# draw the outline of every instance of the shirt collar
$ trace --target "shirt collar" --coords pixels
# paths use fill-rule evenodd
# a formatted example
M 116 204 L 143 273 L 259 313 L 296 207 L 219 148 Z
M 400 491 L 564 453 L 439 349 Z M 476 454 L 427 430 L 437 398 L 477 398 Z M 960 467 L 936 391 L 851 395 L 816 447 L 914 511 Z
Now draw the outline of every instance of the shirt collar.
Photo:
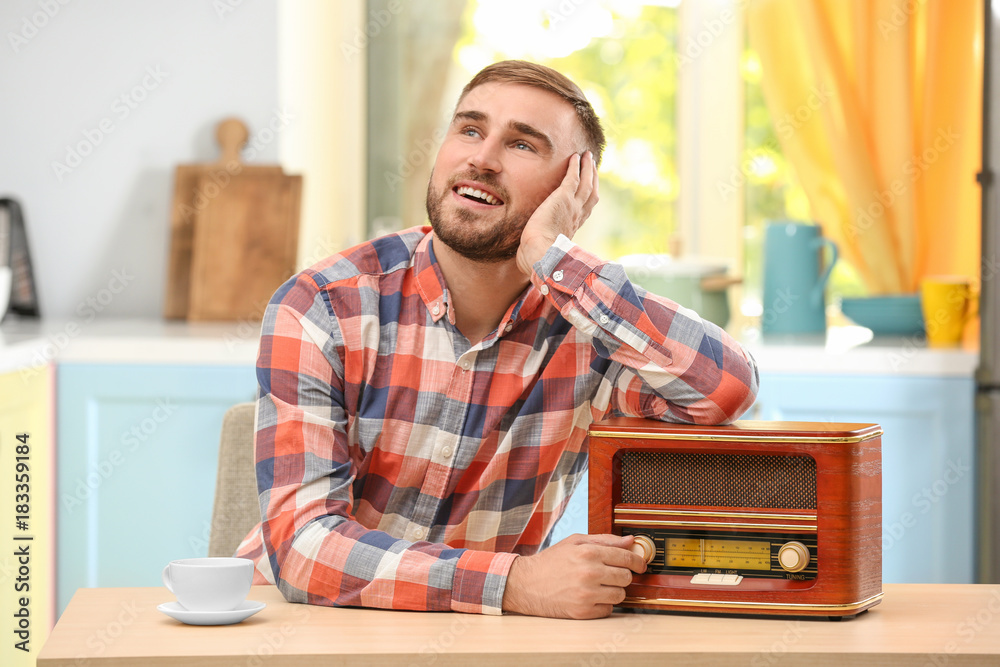
M 413 270 L 415 278 L 416 288 L 429 311 L 433 321 L 438 322 L 447 312 L 450 323 L 454 324 L 454 315 L 448 305 L 448 293 L 444 278 L 433 252 L 432 242 L 433 234 L 430 227 L 424 227 L 425 235 L 418 244 L 413 257 Z
M 454 325 L 454 309 L 449 306 L 449 294 L 442 272 L 434 254 L 432 241 L 434 237 L 431 227 L 424 227 L 425 235 L 418 244 L 413 257 L 413 268 L 417 290 L 429 311 L 432 319 L 435 323 L 447 314 L 449 322 Z M 531 316 L 544 302 L 544 298 L 532 282 L 513 305 L 508 309 L 497 330 L 497 335 L 504 336 L 507 324 L 516 325 L 519 317 Z

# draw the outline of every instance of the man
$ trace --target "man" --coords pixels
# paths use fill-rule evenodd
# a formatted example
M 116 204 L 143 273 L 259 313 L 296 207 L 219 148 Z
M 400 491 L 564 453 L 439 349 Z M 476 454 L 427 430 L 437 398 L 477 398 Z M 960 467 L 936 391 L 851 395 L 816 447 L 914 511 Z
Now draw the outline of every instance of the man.
M 587 430 L 593 421 L 614 414 L 703 423 L 727 423 L 753 404 L 758 382 L 755 364 L 738 343 L 691 311 L 632 286 L 619 265 L 606 263 L 571 242 L 598 200 L 597 166 L 605 140 L 599 123 L 579 88 L 554 69 L 508 60 L 485 68 L 465 87 L 433 168 L 426 201 L 432 229 L 411 229 L 352 248 L 294 276 L 274 296 L 265 314 L 258 365 L 259 393 L 256 432 L 257 479 L 263 520 L 236 553 L 256 561 L 256 581 L 276 583 L 287 600 L 319 604 L 588 618 L 608 615 L 644 562 L 630 550 L 632 537 L 575 535 L 541 551 L 586 466 Z

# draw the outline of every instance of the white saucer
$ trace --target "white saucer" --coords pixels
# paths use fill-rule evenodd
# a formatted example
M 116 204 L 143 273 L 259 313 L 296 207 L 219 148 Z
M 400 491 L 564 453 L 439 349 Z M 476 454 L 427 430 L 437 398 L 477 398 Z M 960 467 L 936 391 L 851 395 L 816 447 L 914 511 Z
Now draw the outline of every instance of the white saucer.
M 175 601 L 161 604 L 156 608 L 163 613 L 183 623 L 191 625 L 226 625 L 238 623 L 255 614 L 265 608 L 266 603 L 250 600 L 245 600 L 233 610 L 221 611 L 190 611 Z

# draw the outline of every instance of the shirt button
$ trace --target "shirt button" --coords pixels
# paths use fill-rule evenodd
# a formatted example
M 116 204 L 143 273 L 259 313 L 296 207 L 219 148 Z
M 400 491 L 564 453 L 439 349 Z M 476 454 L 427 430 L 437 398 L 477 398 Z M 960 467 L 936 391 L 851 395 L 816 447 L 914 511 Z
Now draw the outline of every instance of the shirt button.
M 436 316 L 440 313 L 440 308 L 438 305 L 434 305 L 432 309 L 432 314 Z
M 467 360 L 463 361 L 460 363 L 462 369 L 468 371 L 471 367 L 471 363 Z
M 601 315 L 599 319 L 602 324 L 606 324 L 610 321 L 607 315 Z
M 512 323 L 508 323 L 505 327 L 504 330 L 505 332 L 509 332 L 512 330 L 513 326 L 513 324 Z
M 446 445 L 440 450 L 440 455 L 442 459 L 450 459 L 453 450 L 450 446 Z
M 426 527 L 419 526 L 413 529 L 412 533 L 415 540 L 423 540 L 427 535 L 428 531 Z
M 549 289 L 547 285 L 543 285 L 540 287 L 540 291 L 542 295 L 546 295 L 549 293 Z
M 556 270 L 552 275 L 553 280 L 557 282 L 561 281 L 563 279 L 564 275 L 563 271 L 559 270 Z

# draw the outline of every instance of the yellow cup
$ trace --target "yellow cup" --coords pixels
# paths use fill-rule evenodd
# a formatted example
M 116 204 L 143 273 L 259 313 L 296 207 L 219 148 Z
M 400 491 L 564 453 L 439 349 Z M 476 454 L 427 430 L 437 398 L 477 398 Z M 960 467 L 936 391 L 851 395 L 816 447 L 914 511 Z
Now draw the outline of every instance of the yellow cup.
M 928 276 L 921 281 L 921 304 L 928 344 L 932 347 L 942 347 L 955 346 L 961 343 L 965 325 L 975 315 L 977 310 L 970 279 L 962 276 Z

